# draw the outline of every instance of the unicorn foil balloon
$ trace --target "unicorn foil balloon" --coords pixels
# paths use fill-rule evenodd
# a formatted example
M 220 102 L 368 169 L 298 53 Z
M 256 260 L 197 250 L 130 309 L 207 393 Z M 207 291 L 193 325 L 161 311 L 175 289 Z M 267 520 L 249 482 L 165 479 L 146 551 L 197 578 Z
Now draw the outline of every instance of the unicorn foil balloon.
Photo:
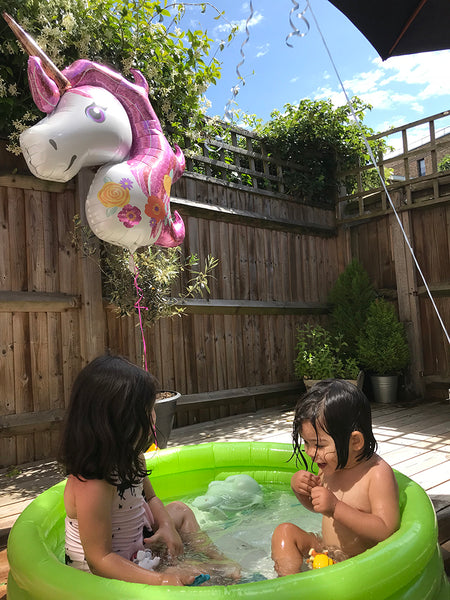
M 20 135 L 20 145 L 30 171 L 39 178 L 55 181 L 66 182 L 76 175 L 82 167 L 101 165 L 97 171 L 86 198 L 86 216 L 91 229 L 102 240 L 128 248 L 132 253 L 139 247 L 155 244 L 168 247 L 181 245 L 185 233 L 183 221 L 177 212 L 170 213 L 170 185 L 181 176 L 185 167 L 184 155 L 177 145 L 173 151 L 164 135 L 159 121 L 148 98 L 148 84 L 140 72 L 132 69 L 133 83 L 108 67 L 86 60 L 78 60 L 60 72 L 27 33 L 5 12 L 4 17 L 30 56 L 28 63 L 28 79 L 34 103 L 47 116 Z

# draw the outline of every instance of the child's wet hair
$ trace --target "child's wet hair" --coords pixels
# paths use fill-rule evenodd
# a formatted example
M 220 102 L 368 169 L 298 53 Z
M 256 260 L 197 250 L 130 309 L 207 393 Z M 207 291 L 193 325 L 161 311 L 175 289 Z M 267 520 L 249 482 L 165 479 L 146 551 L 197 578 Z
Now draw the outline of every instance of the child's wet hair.
M 317 435 L 319 426 L 332 438 L 335 444 L 337 455 L 337 468 L 342 469 L 347 465 L 350 438 L 353 431 L 358 431 L 362 433 L 364 440 L 364 445 L 358 457 L 357 461 L 368 460 L 376 452 L 377 444 L 372 429 L 372 425 L 370 404 L 364 393 L 354 385 L 344 380 L 329 379 L 320 381 L 310 388 L 300 399 L 296 406 L 293 425 L 293 439 L 294 455 L 298 461 L 299 456 L 307 469 L 307 462 L 301 448 L 301 430 L 304 422 L 309 421 L 312 425 Z
M 122 357 L 106 355 L 96 358 L 79 373 L 73 385 L 64 428 L 62 433 L 58 459 L 66 473 L 87 479 L 103 479 L 112 484 L 120 483 L 126 487 L 137 484 L 148 472 L 139 456 L 150 446 L 152 435 L 152 413 L 156 397 L 156 380 L 151 374 Z

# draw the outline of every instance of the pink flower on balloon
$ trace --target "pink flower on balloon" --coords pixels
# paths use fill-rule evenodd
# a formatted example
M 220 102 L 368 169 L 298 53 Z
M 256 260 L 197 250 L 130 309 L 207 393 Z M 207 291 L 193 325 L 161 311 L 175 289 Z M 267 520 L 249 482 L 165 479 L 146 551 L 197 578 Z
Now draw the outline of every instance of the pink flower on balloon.
M 164 204 L 162 200 L 155 196 L 150 196 L 145 207 L 145 211 L 146 215 L 150 217 L 150 219 L 154 219 L 156 223 L 164 219 L 166 213 L 166 209 Z
M 118 213 L 118 217 L 125 227 L 130 228 L 134 227 L 136 225 L 140 222 L 142 218 L 140 209 L 138 207 L 128 204 Z

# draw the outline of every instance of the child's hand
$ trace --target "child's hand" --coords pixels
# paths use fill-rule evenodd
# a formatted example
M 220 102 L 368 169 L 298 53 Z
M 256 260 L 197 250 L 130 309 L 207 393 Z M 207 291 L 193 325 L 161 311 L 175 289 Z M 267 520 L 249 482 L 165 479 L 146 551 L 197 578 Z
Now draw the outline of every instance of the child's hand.
M 190 585 L 194 582 L 195 576 L 193 575 L 188 575 L 181 573 L 180 574 L 164 572 L 162 581 L 161 585 L 168 585 L 181 586 Z
M 189 563 L 185 564 L 181 564 L 176 566 L 167 567 L 162 574 L 163 578 L 163 582 L 162 585 L 191 585 L 194 581 L 196 576 L 200 575 L 202 572 L 200 568 Z
M 326 516 L 333 516 L 336 505 L 338 500 L 334 494 L 328 489 L 322 486 L 318 485 L 311 490 L 311 496 L 312 504 L 314 511 L 322 514 Z
M 293 475 L 291 479 L 291 487 L 294 493 L 297 495 L 305 496 L 309 498 L 311 496 L 311 492 L 313 488 L 320 485 L 321 481 L 320 477 L 313 474 L 309 472 L 304 470 L 300 470 Z
M 173 560 L 184 552 L 184 547 L 180 536 L 171 522 L 166 522 L 161 525 L 151 538 L 145 538 L 144 541 L 145 545 L 154 551 L 155 555 L 161 552 L 161 547 L 166 547 L 169 555 Z

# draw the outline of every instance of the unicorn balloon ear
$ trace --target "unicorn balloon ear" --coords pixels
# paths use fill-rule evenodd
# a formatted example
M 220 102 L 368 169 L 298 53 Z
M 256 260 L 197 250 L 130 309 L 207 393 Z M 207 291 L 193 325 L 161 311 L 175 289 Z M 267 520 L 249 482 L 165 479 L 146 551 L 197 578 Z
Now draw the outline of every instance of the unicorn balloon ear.
M 30 56 L 28 63 L 28 79 L 29 85 L 33 99 L 38 109 L 46 113 L 52 112 L 56 107 L 60 99 L 60 91 L 56 83 L 48 76 L 43 67 L 41 58 Z

